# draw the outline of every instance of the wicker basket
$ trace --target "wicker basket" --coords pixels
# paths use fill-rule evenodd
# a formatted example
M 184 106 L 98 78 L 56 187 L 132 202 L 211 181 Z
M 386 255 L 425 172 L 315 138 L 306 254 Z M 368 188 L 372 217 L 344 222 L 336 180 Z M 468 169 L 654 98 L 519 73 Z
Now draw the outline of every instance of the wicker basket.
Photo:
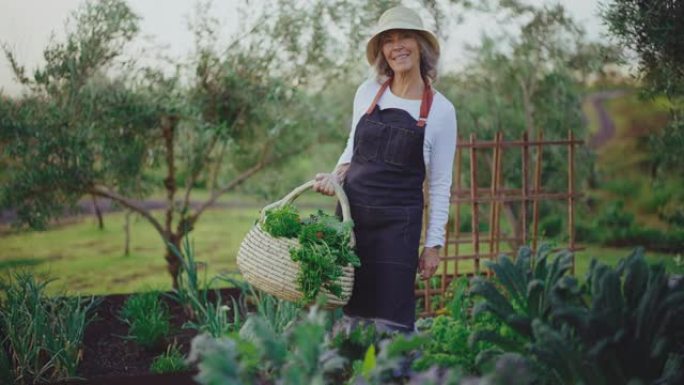
M 261 225 L 264 221 L 267 210 L 280 207 L 291 202 L 304 192 L 313 186 L 314 181 L 312 180 L 295 189 L 282 199 L 263 208 L 259 220 L 248 233 L 240 245 L 237 257 L 237 265 L 245 279 L 256 288 L 282 299 L 294 302 L 300 300 L 303 296 L 297 287 L 296 279 L 300 269 L 297 262 L 292 261 L 289 250 L 291 247 L 300 245 L 297 239 L 272 236 L 262 229 Z M 320 291 L 327 296 L 326 306 L 328 309 L 344 306 L 348 301 L 352 291 L 354 278 L 354 268 L 350 264 L 343 268 L 343 272 L 336 282 L 342 287 L 342 294 L 339 298 L 322 287 Z M 342 208 L 343 222 L 351 221 L 351 216 L 348 200 L 343 190 L 338 184 L 334 183 L 336 195 Z M 353 233 L 349 245 L 354 246 L 354 238 Z

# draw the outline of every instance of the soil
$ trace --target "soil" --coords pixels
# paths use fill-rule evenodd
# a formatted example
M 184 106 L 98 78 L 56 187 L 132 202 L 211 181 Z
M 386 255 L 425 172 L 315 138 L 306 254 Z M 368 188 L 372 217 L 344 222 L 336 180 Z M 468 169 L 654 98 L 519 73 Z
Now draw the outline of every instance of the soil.
M 192 338 L 198 333 L 194 330 L 181 328 L 188 319 L 180 305 L 165 296 L 161 297 L 168 307 L 171 315 L 171 329 L 167 341 L 155 349 L 148 350 L 125 338 L 128 332 L 128 325 L 119 319 L 119 313 L 122 306 L 130 294 L 99 297 L 100 302 L 95 309 L 96 317 L 86 328 L 84 339 L 83 359 L 80 364 L 77 372 L 77 376 L 86 380 L 75 380 L 62 383 L 67 384 L 107 383 L 152 385 L 157 383 L 172 384 L 194 384 L 191 377 L 196 373 L 192 370 L 184 373 L 168 375 L 154 375 L 150 373 L 149 369 L 152 362 L 155 357 L 165 352 L 167 345 L 176 342 L 183 354 L 187 356 Z M 229 301 L 231 296 L 237 298 L 240 294 L 240 290 L 236 288 L 224 288 L 219 291 L 222 299 Z M 209 298 L 215 297 L 211 291 Z

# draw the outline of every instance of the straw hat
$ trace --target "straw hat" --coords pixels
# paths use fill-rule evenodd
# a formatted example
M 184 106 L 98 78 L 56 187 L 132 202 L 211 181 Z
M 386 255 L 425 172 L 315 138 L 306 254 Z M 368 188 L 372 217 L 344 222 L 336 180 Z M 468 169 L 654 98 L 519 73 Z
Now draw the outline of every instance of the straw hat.
M 366 53 L 369 64 L 373 65 L 377 54 L 379 50 L 379 36 L 382 32 L 393 29 L 404 29 L 416 31 L 422 35 L 429 43 L 438 55 L 440 51 L 439 43 L 436 35 L 431 31 L 423 27 L 422 20 L 417 12 L 404 6 L 396 6 L 385 11 L 380 17 L 376 28 L 368 41 L 366 49 Z

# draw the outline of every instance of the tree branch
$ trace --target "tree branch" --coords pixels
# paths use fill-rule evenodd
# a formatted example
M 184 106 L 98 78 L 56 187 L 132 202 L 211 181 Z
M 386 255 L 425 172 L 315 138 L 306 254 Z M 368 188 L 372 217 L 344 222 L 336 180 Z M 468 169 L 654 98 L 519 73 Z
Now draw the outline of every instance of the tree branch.
M 192 187 L 199 176 L 202 169 L 201 167 L 196 167 L 191 174 L 186 180 L 185 191 L 182 208 L 181 211 L 181 215 L 185 215 L 189 206 Z M 205 149 L 202 158 L 202 164 L 206 164 L 208 162 L 210 155 L 218 141 L 219 134 L 215 134 L 211 141 L 210 145 Z
M 148 220 L 158 232 L 165 241 L 168 239 L 168 235 L 164 230 L 160 222 L 146 209 L 138 202 L 123 196 L 103 186 L 94 186 L 88 189 L 87 193 L 98 196 L 110 199 L 117 202 L 123 206 L 129 208 L 129 209 L 138 213 Z
M 295 149 L 275 158 L 268 158 L 268 157 L 272 143 L 270 142 L 265 144 L 259 161 L 253 166 L 245 171 L 219 190 L 214 192 L 208 200 L 192 215 L 188 217 L 186 221 L 179 223 L 178 228 L 179 234 L 183 229 L 184 227 L 191 228 L 205 210 L 216 202 L 216 201 L 220 196 L 241 184 L 246 180 L 269 165 L 306 150 L 310 145 Z

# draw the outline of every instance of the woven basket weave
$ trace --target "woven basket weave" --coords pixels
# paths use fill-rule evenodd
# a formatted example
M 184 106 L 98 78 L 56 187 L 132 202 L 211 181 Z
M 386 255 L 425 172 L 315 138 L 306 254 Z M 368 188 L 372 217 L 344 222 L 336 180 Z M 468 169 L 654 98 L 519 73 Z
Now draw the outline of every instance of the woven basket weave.
M 299 247 L 299 240 L 281 237 L 276 238 L 267 233 L 261 226 L 265 219 L 265 213 L 269 210 L 280 207 L 291 202 L 304 192 L 313 186 L 313 180 L 298 187 L 282 199 L 267 206 L 262 209 L 260 219 L 248 233 L 240 245 L 237 257 L 237 265 L 243 276 L 250 284 L 259 289 L 281 299 L 294 302 L 300 300 L 303 296 L 297 287 L 296 279 L 300 270 L 298 262 L 292 261 L 289 251 L 290 247 Z M 322 287 L 321 292 L 327 296 L 326 306 L 328 309 L 344 306 L 348 301 L 352 291 L 354 279 L 354 268 L 350 265 L 343 267 L 343 274 L 335 281 L 342 288 L 341 297 L 336 296 Z M 334 182 L 335 192 L 342 208 L 343 222 L 351 221 L 351 217 L 348 200 L 342 188 Z M 353 232 L 349 245 L 354 246 Z

